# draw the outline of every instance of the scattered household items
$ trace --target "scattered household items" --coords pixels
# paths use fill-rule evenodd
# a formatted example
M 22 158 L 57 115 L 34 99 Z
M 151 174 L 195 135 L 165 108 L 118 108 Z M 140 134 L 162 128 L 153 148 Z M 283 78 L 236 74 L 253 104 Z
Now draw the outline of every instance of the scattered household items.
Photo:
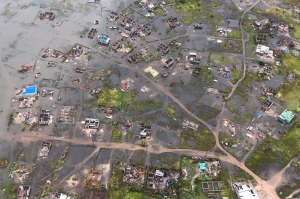
M 143 86 L 141 89 L 142 92 L 148 92 L 149 90 L 150 89 L 146 86 Z
M 83 52 L 83 46 L 79 45 L 75 45 L 72 49 L 71 53 L 69 54 L 73 57 L 79 57 Z
M 170 48 L 169 46 L 163 43 L 160 43 L 157 48 L 157 50 L 161 53 L 165 54 L 169 52 Z
M 52 12 L 40 12 L 39 14 L 39 18 L 42 20 L 46 18 L 53 21 L 55 17 L 55 14 Z
M 102 35 L 98 35 L 97 39 L 98 43 L 104 45 L 108 45 L 110 42 L 110 38 L 106 35 L 100 34 Z
M 93 28 L 89 31 L 88 36 L 88 38 L 93 39 L 96 33 L 97 33 L 97 29 Z
M 15 122 L 20 124 L 21 123 L 27 123 L 31 125 L 37 125 L 38 123 L 38 113 L 36 112 L 18 112 L 14 113 L 14 120 Z
M 72 84 L 77 85 L 79 84 L 80 80 L 78 79 L 73 79 L 72 82 Z
M 39 125 L 50 125 L 53 121 L 53 117 L 54 117 L 51 112 L 50 110 L 41 110 L 41 112 L 39 116 Z
M 262 90 L 262 91 L 261 95 L 271 97 L 269 96 L 273 96 L 275 92 L 273 88 L 269 87 L 264 87 Z
M 76 73 L 81 73 L 85 72 L 85 68 L 81 67 L 77 67 L 74 69 Z
M 90 92 L 92 96 L 94 96 L 100 93 L 101 89 L 102 88 L 98 88 L 96 89 L 91 89 L 91 92 Z
M 172 58 L 170 56 L 164 63 L 164 67 L 165 69 L 169 69 L 173 64 L 174 63 Z
M 113 119 L 112 118 L 114 114 L 114 110 L 111 108 L 107 108 L 107 110 L 106 108 L 104 112 L 105 114 L 105 118 L 109 119 Z
M 188 61 L 193 64 L 200 64 L 201 58 L 201 56 L 196 53 L 189 53 L 189 55 L 187 57 Z
M 36 99 L 36 97 L 22 97 L 24 96 L 20 97 L 16 100 L 19 101 L 19 106 L 17 106 L 21 109 L 28 108 L 32 108 L 34 103 Z
M 123 176 L 123 183 L 138 183 L 143 184 L 144 180 L 144 169 L 141 167 L 139 167 L 135 169 L 134 170 L 132 166 L 125 166 Z
M 169 44 L 169 46 L 173 47 L 178 48 L 183 44 L 181 43 L 176 40 L 172 40 Z
M 134 80 L 132 78 L 128 78 L 126 79 L 121 81 L 121 90 L 124 90 L 122 91 L 133 88 L 134 86 Z
M 231 78 L 231 70 L 227 67 L 222 68 L 224 67 L 222 67 L 218 69 L 219 75 L 225 78 Z
M 17 194 L 17 198 L 20 199 L 29 199 L 31 190 L 31 187 L 28 185 L 21 185 L 18 187 Z
M 129 123 L 125 123 L 127 124 L 124 124 L 123 129 L 126 129 L 124 130 L 129 131 L 132 127 L 133 125 Z
M 84 83 L 80 85 L 79 89 L 83 90 L 87 90 L 91 88 L 90 87 L 88 83 Z
M 27 72 L 31 70 L 33 66 L 33 64 L 29 63 L 30 64 L 25 64 L 21 66 L 21 69 L 16 70 L 21 73 L 23 73 Z
M 145 70 L 144 68 L 144 72 L 151 75 L 153 77 L 157 77 L 159 74 L 157 71 L 150 66 L 148 66 Z
M 85 120 L 80 123 L 82 124 L 84 129 L 98 129 L 100 125 L 99 119 L 90 118 L 86 118 Z
M 41 74 L 39 71 L 37 74 L 36 72 L 34 77 L 36 78 L 40 78 Z
M 196 124 L 190 121 L 186 120 L 184 120 L 182 124 L 183 126 L 183 128 L 189 128 L 196 131 L 198 129 L 199 125 L 200 124 Z
M 194 25 L 194 29 L 202 30 L 203 28 L 203 23 L 197 23 Z
M 99 23 L 97 19 L 94 23 L 94 25 L 98 25 Z
M 42 89 L 41 94 L 42 97 L 53 96 L 54 92 L 53 90 L 43 90 Z
M 273 103 L 274 102 L 272 102 L 268 100 L 266 100 L 263 104 L 261 109 L 262 111 L 266 111 L 270 109 Z
M 45 159 L 43 158 L 47 158 L 49 154 L 50 150 L 52 146 L 51 142 L 43 141 L 41 145 L 41 148 L 39 150 L 39 157 Z
M 87 174 L 84 182 L 85 187 L 95 188 L 96 189 L 101 183 L 101 179 L 103 174 L 103 170 L 97 170 L 99 169 L 95 170 L 89 171 L 91 172 Z
M 50 61 L 47 63 L 47 67 L 56 67 L 56 63 L 52 61 Z
M 53 57 L 54 58 L 61 58 L 63 62 L 66 58 L 67 60 L 67 54 L 61 52 L 56 50 L 53 50 L 49 48 L 47 49 L 45 49 L 41 56 L 43 58 Z
M 111 11 L 108 17 L 107 18 L 108 21 L 111 22 L 115 22 L 119 17 L 118 13 Z
M 225 127 L 228 127 L 228 129 L 232 136 L 234 136 L 236 133 L 236 129 L 233 123 L 230 121 L 226 119 L 224 119 L 223 118 L 222 123 Z
M 295 114 L 291 111 L 287 109 L 285 109 L 277 118 L 277 120 L 283 123 L 288 124 L 292 121 L 291 120 L 295 117 Z
M 258 74 L 262 76 L 265 76 L 270 79 L 270 77 L 272 77 L 274 70 L 272 66 L 266 65 L 260 68 L 258 68 Z
M 75 110 L 74 106 L 62 106 L 59 116 L 58 120 L 59 122 L 68 123 L 72 123 L 74 122 L 74 118 Z
M 233 183 L 232 185 L 236 194 L 237 194 L 238 198 L 252 198 L 259 199 L 259 197 L 256 191 L 252 186 L 252 185 L 245 182 L 235 182 L 237 183 Z
M 145 16 L 145 17 L 150 18 L 154 18 L 155 16 L 155 14 L 153 13 L 147 13 Z
M 218 89 L 211 88 L 207 88 L 207 94 L 212 94 L 217 95 L 219 93 Z
M 174 28 L 181 25 L 178 19 L 176 18 L 178 17 L 172 17 L 172 16 L 168 18 L 167 21 L 167 22 L 170 27 L 170 28 Z

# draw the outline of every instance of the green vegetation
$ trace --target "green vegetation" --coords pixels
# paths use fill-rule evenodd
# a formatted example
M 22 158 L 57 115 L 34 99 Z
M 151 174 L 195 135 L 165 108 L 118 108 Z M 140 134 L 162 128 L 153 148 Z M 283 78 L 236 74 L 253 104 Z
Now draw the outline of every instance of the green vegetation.
M 155 9 L 154 9 L 153 13 L 156 15 L 164 15 L 165 17 L 166 13 L 162 8 L 158 7 Z
M 175 105 L 171 104 L 170 103 L 165 112 L 168 117 L 170 118 L 174 118 L 176 109 Z
M 7 159 L 3 158 L 4 159 L 0 159 L 0 168 L 6 168 L 8 164 L 9 163 Z
M 198 130 L 195 132 L 189 129 L 183 129 L 180 135 L 180 136 L 182 139 L 181 144 L 180 142 L 179 148 L 184 149 L 192 149 L 206 151 L 211 150 L 215 145 L 215 138 L 210 130 L 208 129 L 204 126 L 200 124 Z M 190 144 L 187 142 L 192 142 L 195 144 Z
M 4 11 L 0 14 L 3 16 L 8 16 L 8 15 L 10 12 L 10 6 L 9 8 L 10 3 L 8 4 L 4 7 Z
M 234 39 L 241 39 L 242 35 L 240 31 L 233 31 L 235 30 L 232 31 L 228 33 L 228 37 Z
M 296 26 L 295 29 L 295 33 L 294 31 L 293 37 L 298 40 L 300 40 L 300 26 Z
M 102 89 L 98 97 L 98 106 L 103 107 L 114 107 L 119 109 L 123 109 L 127 103 L 132 102 L 134 98 L 134 94 L 135 95 L 133 91 L 122 91 L 118 89 L 113 90 L 111 89 L 103 88 L 105 89 Z
M 131 103 L 131 106 L 134 111 L 138 114 L 142 114 L 154 109 L 158 109 L 162 108 L 163 104 L 161 101 L 147 100 L 145 101 L 136 101 Z
M 7 126 L 8 126 L 8 129 L 13 122 L 14 118 L 14 113 L 10 113 L 12 114 L 9 114 Z
M 142 60 L 146 63 L 149 63 L 150 62 L 159 60 L 161 58 L 161 54 L 158 52 L 153 52 L 155 53 L 151 53 L 149 56 L 147 55 L 142 56 Z
M 120 131 L 119 130 L 119 125 L 115 125 L 114 123 L 112 130 L 112 133 L 111 142 L 120 142 L 122 137 L 122 135 Z
M 140 146 L 145 147 L 149 146 L 148 145 L 148 143 L 144 140 L 143 139 L 140 143 Z
M 231 63 L 231 60 L 229 58 L 219 54 L 211 54 L 210 57 L 210 62 L 214 64 L 219 64 L 217 65 L 221 64 L 226 63 Z
M 289 71 L 287 72 L 293 72 L 297 74 L 298 75 L 300 75 L 300 67 L 299 69 L 300 64 L 300 60 L 299 58 L 294 56 L 290 53 L 286 54 L 285 54 L 283 58 L 283 63 L 284 67 Z
M 242 76 L 243 75 L 242 71 L 238 70 L 234 70 L 233 68 L 231 77 L 230 81 L 234 84 L 236 84 Z
M 205 121 L 215 118 L 220 112 L 220 110 L 214 107 L 212 107 L 202 103 L 196 102 L 197 103 L 192 103 L 187 106 L 187 108 L 191 111 L 197 116 Z
M 296 82 L 290 83 L 286 82 L 280 89 L 276 95 L 277 98 L 287 103 L 287 109 L 295 111 L 300 112 L 300 100 L 298 96 L 299 96 L 300 82 L 298 79 Z
M 299 136 L 300 138 L 300 123 L 298 120 L 283 136 L 279 141 L 277 141 L 270 137 L 268 137 L 261 142 L 257 148 L 246 161 L 246 166 L 254 172 L 258 174 L 264 170 L 270 164 L 279 164 L 280 168 L 278 169 L 285 167 L 296 154 L 299 153 L 300 149 Z
M 15 199 L 16 197 L 17 189 L 16 185 L 12 184 L 2 184 L 1 186 L 1 190 L 6 190 L 4 191 L 3 192 L 3 197 L 0 193 L 0 195 L 2 198 L 11 199 Z
M 129 131 L 129 133 L 128 131 L 125 138 L 126 140 L 126 142 L 134 142 L 136 139 L 136 137 L 133 132 Z
M 295 6 L 300 6 L 300 2 L 297 0 L 283 0 L 284 3 L 288 4 L 297 5 Z
M 240 142 L 241 141 L 236 138 L 224 132 L 220 132 L 219 137 L 220 142 L 221 144 L 226 146 L 230 146 L 234 144 L 236 144 Z

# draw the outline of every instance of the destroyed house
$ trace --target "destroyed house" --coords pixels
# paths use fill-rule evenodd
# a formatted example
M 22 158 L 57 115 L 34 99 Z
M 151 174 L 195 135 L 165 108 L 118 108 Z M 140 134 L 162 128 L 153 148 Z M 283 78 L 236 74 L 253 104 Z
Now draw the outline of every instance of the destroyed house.
M 281 122 L 286 124 L 290 123 L 293 118 L 294 118 L 295 114 L 291 111 L 287 109 L 286 109 L 278 116 L 277 120 Z
M 127 60 L 131 63 L 135 64 L 141 62 L 142 60 L 141 55 L 140 57 L 139 53 L 135 53 L 137 54 L 129 55 Z
M 110 42 L 110 38 L 106 35 L 100 34 L 102 35 L 98 35 L 97 40 L 99 44 L 108 45 Z
M 134 23 L 133 19 L 129 18 L 124 18 L 121 23 L 121 26 L 125 27 L 129 27 L 130 28 L 134 26 L 135 25 L 135 21 Z
M 51 124 L 52 119 L 52 115 L 50 111 L 48 110 L 41 110 L 41 112 L 39 116 L 39 125 L 49 125 L 50 122 Z
M 143 139 L 144 138 L 148 136 L 151 136 L 152 132 L 151 127 L 150 125 L 141 124 L 140 135 Z
M 201 56 L 200 56 L 195 53 L 190 53 L 188 56 L 188 61 L 191 63 L 195 64 L 199 64 L 201 60 Z
M 86 118 L 85 121 L 82 122 L 84 126 L 84 129 L 98 129 L 100 125 L 100 123 L 98 119 L 88 118 Z
M 47 158 L 50 150 L 52 146 L 52 143 L 50 142 L 43 141 L 41 147 L 39 151 L 39 156 L 43 158 Z
M 172 16 L 168 18 L 167 21 L 167 22 L 171 28 L 176 28 L 174 27 L 180 26 L 180 24 L 179 20 L 175 17 L 172 17 Z
M 256 43 L 266 43 L 267 41 L 267 34 L 263 34 L 259 33 L 256 35 Z
M 42 20 L 46 18 L 48 18 L 50 20 L 54 20 L 55 14 L 52 12 L 43 12 L 45 13 L 42 12 L 40 13 L 39 14 L 39 18 Z
M 150 27 L 146 26 L 148 25 L 143 25 L 142 28 L 139 29 L 138 32 L 140 36 L 147 36 L 151 34 L 151 30 Z
M 168 44 L 172 47 L 180 48 L 179 47 L 183 44 L 181 43 L 176 40 L 173 40 Z
M 108 17 L 107 18 L 108 21 L 112 22 L 116 21 L 119 17 L 118 13 L 111 11 Z
M 264 87 L 261 94 L 264 96 L 273 96 L 275 92 L 273 88 L 269 87 Z
M 173 64 L 174 63 L 172 58 L 171 57 L 167 59 L 164 64 L 164 68 L 169 69 Z
M 217 95 L 219 93 L 218 89 L 210 88 L 207 89 L 207 94 L 212 94 Z
M 163 43 L 160 43 L 157 48 L 157 50 L 161 53 L 165 54 L 169 52 L 170 48 L 169 46 Z
M 97 33 L 97 29 L 93 28 L 89 31 L 88 36 L 88 38 L 93 39 L 96 33 Z
M 261 110 L 264 111 L 269 110 L 271 107 L 273 103 L 274 102 L 272 102 L 268 100 L 266 100 L 263 104 Z
M 296 6 L 294 6 L 293 11 L 295 17 L 300 17 L 300 7 Z
M 158 4 L 156 3 L 151 2 L 147 5 L 147 9 L 150 13 L 151 12 L 156 8 L 158 7 Z
M 115 53 L 116 52 L 120 49 L 122 48 L 122 43 L 118 40 L 112 45 L 112 49 Z
M 139 52 L 140 55 L 144 55 L 148 53 L 150 50 L 150 48 L 148 47 L 144 47 L 146 48 L 142 48 Z
M 83 52 L 83 47 L 80 45 L 76 45 L 72 48 L 71 55 L 71 56 L 75 57 L 79 57 Z
M 105 113 L 105 118 L 112 119 L 112 118 L 114 114 L 114 110 L 111 108 L 107 108 L 104 113 Z
M 194 25 L 194 29 L 202 30 L 203 28 L 203 23 L 197 23 Z
M 41 94 L 42 97 L 53 96 L 54 92 L 53 90 L 43 90 L 42 89 Z
M 182 124 L 183 126 L 183 128 L 189 128 L 195 130 L 197 130 L 199 126 L 199 125 L 194 123 L 187 120 L 184 120 Z
M 31 191 L 31 187 L 27 185 L 21 185 L 18 187 L 17 194 L 17 198 L 20 199 L 29 199 L 30 193 Z
M 239 199 L 259 199 L 259 197 L 256 191 L 252 187 L 250 184 L 242 183 L 233 183 L 233 185 L 232 185 Z

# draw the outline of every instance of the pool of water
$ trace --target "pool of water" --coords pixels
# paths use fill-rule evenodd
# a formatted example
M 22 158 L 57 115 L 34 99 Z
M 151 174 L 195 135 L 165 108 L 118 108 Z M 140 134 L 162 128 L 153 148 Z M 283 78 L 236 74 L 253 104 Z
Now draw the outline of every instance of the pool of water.
M 27 86 L 23 91 L 22 95 L 24 96 L 29 95 L 35 95 L 37 92 L 37 87 L 35 86 Z

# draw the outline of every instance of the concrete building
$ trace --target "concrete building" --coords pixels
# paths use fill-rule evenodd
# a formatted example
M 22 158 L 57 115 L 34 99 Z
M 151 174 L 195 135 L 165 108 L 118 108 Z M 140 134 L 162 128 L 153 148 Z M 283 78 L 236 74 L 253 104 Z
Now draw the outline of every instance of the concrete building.
M 255 189 L 254 190 L 251 184 L 243 183 L 233 183 L 233 187 L 239 199 L 259 199 L 259 197 Z
M 294 118 L 295 114 L 291 111 L 287 109 L 286 109 L 278 116 L 277 120 L 286 124 L 290 123 L 293 118 Z
M 256 48 L 256 53 L 263 55 L 261 54 L 268 54 L 270 49 L 268 46 L 263 46 L 265 45 L 258 44 Z

